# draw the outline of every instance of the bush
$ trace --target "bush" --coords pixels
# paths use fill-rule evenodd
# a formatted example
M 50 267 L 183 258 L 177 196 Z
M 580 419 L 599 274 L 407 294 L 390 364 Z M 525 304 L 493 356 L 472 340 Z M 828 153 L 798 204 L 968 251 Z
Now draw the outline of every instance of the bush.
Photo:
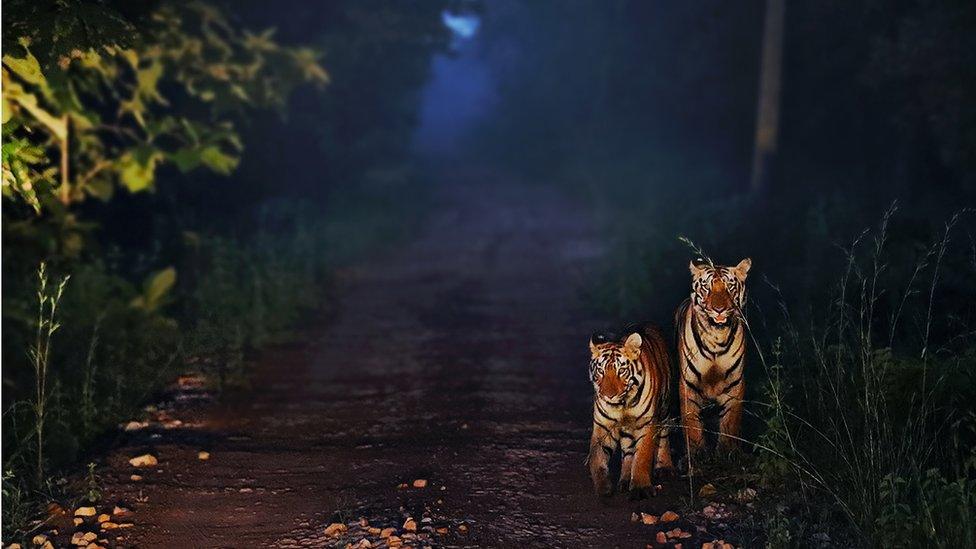
M 767 364 L 765 432 L 759 443 L 761 468 L 782 502 L 813 510 L 828 502 L 853 536 L 865 545 L 880 547 L 958 547 L 973 546 L 976 460 L 972 424 L 976 384 L 972 375 L 974 342 L 966 331 L 936 346 L 931 334 L 949 334 L 954 325 L 939 308 L 940 271 L 946 267 L 950 233 L 958 218 L 951 219 L 940 239 L 920 252 L 915 264 L 902 263 L 895 274 L 887 273 L 889 210 L 869 247 L 862 238 L 848 252 L 848 265 L 822 323 L 798 330 L 787 315 L 781 322 L 787 343 L 774 345 L 771 364 Z M 891 280 L 905 279 L 909 285 L 898 287 Z

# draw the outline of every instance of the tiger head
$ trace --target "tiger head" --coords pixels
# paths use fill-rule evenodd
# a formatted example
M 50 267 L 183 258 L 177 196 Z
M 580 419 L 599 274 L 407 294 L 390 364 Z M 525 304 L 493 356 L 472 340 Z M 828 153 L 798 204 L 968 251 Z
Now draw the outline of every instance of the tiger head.
M 692 285 L 691 300 L 697 313 L 706 317 L 709 322 L 715 325 L 726 325 L 730 318 L 738 317 L 745 306 L 746 296 L 745 281 L 751 265 L 751 259 L 746 258 L 733 267 L 715 265 L 692 261 L 689 266 L 692 276 Z
M 591 359 L 590 364 L 590 377 L 597 397 L 609 404 L 618 405 L 623 404 L 634 388 L 639 385 L 642 370 L 639 362 L 643 340 L 640 334 L 633 332 L 624 342 L 599 340 L 595 337 L 590 340 Z

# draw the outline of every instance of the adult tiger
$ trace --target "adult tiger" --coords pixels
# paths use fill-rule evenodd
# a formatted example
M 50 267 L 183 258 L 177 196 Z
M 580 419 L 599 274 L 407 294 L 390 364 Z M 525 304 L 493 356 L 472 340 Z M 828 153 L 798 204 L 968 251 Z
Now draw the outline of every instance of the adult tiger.
M 719 420 L 719 444 L 722 449 L 737 446 L 742 416 L 742 400 L 744 392 L 743 373 L 746 345 L 746 338 L 743 312 L 746 299 L 745 281 L 751 265 L 751 259 L 746 258 L 733 267 L 691 262 L 692 290 L 690 297 L 679 306 L 675 319 L 680 380 L 679 389 L 681 421 L 686 435 L 689 456 L 702 447 L 703 439 L 702 409 L 717 404 Z
M 665 424 L 671 379 L 671 364 L 664 339 L 657 327 L 646 325 L 634 330 L 622 341 L 618 339 L 608 340 L 594 336 L 590 342 L 591 355 L 590 376 L 594 389 L 593 427 L 588 460 L 593 487 L 599 495 L 608 496 L 612 491 L 612 484 L 608 478 L 610 458 L 619 445 L 622 456 L 619 484 L 621 492 L 629 488 L 631 498 L 639 499 L 653 494 L 652 470 L 671 468 L 671 459 Z

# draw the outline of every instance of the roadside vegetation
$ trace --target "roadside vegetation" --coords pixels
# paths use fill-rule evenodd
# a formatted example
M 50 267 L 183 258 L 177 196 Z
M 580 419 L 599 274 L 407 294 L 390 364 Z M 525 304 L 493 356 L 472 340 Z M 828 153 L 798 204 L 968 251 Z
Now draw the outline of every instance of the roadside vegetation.
M 423 202 L 422 184 L 405 157 L 417 89 L 423 83 L 429 56 L 448 45 L 438 1 L 421 11 L 385 5 L 386 17 L 363 42 L 352 42 L 359 2 L 337 2 L 317 21 L 286 35 L 297 44 L 279 43 L 265 2 L 233 3 L 233 11 L 217 1 L 131 3 L 51 0 L 4 3 L 3 43 L 3 541 L 17 541 L 32 529 L 50 503 L 100 498 L 96 474 L 80 475 L 83 463 L 96 457 L 107 435 L 178 374 L 194 369 L 208 376 L 216 390 L 248 384 L 248 353 L 287 338 L 330 309 L 330 284 L 336 269 L 366 251 L 389 245 L 411 228 Z M 398 70 L 382 72 L 394 82 L 377 94 L 357 96 L 357 88 L 384 68 L 370 56 L 400 64 Z M 340 112 L 379 114 L 347 131 Z

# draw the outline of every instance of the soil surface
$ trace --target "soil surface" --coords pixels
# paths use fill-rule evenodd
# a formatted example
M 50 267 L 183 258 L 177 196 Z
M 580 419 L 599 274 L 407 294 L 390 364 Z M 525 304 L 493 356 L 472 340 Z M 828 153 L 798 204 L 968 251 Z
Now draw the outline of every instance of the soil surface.
M 122 502 L 133 510 L 132 526 L 108 537 L 123 547 L 343 547 L 366 536 L 374 547 L 386 542 L 369 527 L 393 527 L 408 545 L 475 547 L 645 547 L 665 528 L 631 522 L 632 512 L 679 511 L 689 485 L 679 479 L 666 480 L 658 497 L 633 503 L 624 494 L 602 499 L 593 494 L 584 461 L 589 440 L 592 391 L 587 378 L 588 334 L 605 324 L 586 310 L 580 291 L 605 251 L 585 210 L 549 187 L 510 185 L 471 170 L 444 175 L 435 193 L 438 201 L 417 239 L 370 258 L 341 276 L 338 313 L 321 327 L 309 327 L 304 341 L 264 352 L 258 358 L 253 391 L 203 406 L 178 406 L 172 413 L 184 423 L 173 429 L 142 429 L 129 434 L 100 471 L 105 501 Z M 362 516 L 369 524 L 329 538 L 325 532 L 331 522 L 356 523 Z M 158 457 L 158 467 L 134 469 L 127 460 L 146 451 Z M 419 536 L 403 538 L 406 517 L 415 519 Z M 698 534 L 683 546 L 700 547 Z M 412 487 L 416 478 L 428 481 L 425 488 Z M 208 460 L 197 459 L 199 450 L 211 452 Z

